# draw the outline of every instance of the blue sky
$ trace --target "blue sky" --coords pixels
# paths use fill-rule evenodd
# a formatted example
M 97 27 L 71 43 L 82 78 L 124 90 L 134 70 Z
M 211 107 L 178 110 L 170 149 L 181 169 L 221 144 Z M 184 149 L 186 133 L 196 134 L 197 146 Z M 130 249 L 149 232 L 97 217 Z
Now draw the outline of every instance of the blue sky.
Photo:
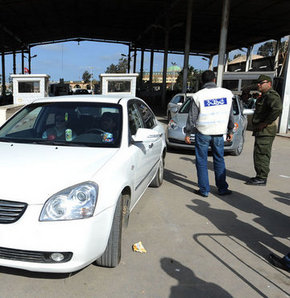
M 33 47 L 31 50 L 31 56 L 38 55 L 31 60 L 31 69 L 33 74 L 46 74 L 50 75 L 52 81 L 59 81 L 60 78 L 64 78 L 65 81 L 72 80 L 81 80 L 85 69 L 94 74 L 93 78 L 99 80 L 99 73 L 104 73 L 107 67 L 112 63 L 117 64 L 122 54 L 128 55 L 128 47 L 124 45 L 112 43 L 81 41 L 83 42 L 72 42 L 58 43 Z M 203 70 L 208 68 L 208 62 L 203 60 L 201 56 L 190 56 L 189 64 L 195 68 Z M 182 68 L 183 64 L 183 55 L 177 55 L 169 54 L 168 59 L 168 67 L 175 63 Z M 163 54 L 155 53 L 154 58 L 154 71 L 162 71 L 163 66 Z M 8 77 L 12 72 L 12 55 L 5 55 L 6 80 L 8 81 Z M 149 71 L 150 61 L 150 52 L 144 54 L 144 71 Z M 17 54 L 16 60 L 17 66 L 16 73 L 21 73 L 21 54 Z M 137 54 L 137 73 L 140 69 L 140 51 Z M 25 67 L 28 67 L 28 62 L 25 58 Z M 214 66 L 217 62 L 217 56 L 214 60 Z M 233 56 L 236 51 L 229 54 Z M 254 51 L 258 49 L 256 45 Z

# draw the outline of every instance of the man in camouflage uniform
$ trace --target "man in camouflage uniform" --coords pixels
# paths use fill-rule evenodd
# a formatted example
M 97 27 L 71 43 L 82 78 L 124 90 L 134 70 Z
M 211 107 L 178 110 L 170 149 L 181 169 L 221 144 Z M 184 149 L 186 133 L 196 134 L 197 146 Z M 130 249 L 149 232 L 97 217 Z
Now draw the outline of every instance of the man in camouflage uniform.
M 272 81 L 270 77 L 265 75 L 260 75 L 258 79 L 258 90 L 262 93 L 261 97 L 257 99 L 256 106 L 252 121 L 253 125 L 253 135 L 255 136 L 254 153 L 254 165 L 256 173 L 256 177 L 251 178 L 245 183 L 251 185 L 266 185 L 268 174 L 270 170 L 269 166 L 270 162 L 272 145 L 276 134 L 277 128 L 275 121 L 281 113 L 282 109 L 282 104 L 280 96 L 276 91 L 272 89 Z

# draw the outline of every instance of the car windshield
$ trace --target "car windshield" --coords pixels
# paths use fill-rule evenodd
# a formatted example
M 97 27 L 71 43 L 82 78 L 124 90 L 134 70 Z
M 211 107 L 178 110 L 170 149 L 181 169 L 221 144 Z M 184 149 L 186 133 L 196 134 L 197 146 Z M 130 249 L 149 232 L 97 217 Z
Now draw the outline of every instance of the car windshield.
M 31 144 L 74 146 L 107 147 L 120 147 L 122 128 L 122 109 L 120 105 L 115 104 L 88 102 L 54 102 L 50 103 L 44 103 L 30 104 L 25 107 L 0 128 L 0 142 L 13 142 Z

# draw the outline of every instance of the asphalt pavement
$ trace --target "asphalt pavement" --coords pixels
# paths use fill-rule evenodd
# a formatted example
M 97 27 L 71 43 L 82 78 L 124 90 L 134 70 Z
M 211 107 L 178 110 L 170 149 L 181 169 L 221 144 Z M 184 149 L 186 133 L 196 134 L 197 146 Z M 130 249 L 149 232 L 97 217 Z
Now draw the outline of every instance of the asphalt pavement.
M 234 194 L 224 197 L 218 196 L 214 181 L 212 157 L 209 157 L 209 173 L 211 192 L 208 198 L 200 197 L 193 193 L 197 186 L 197 179 L 195 167 L 195 157 L 193 152 L 181 151 L 171 151 L 167 153 L 163 185 L 159 188 L 149 188 L 145 193 L 131 214 L 128 228 L 124 231 L 122 247 L 123 254 L 120 265 L 114 269 L 101 268 L 93 265 L 73 274 L 45 274 L 28 272 L 0 267 L 0 297 L 108 297 L 112 298 L 145 297 L 169 297 L 173 298 L 202 297 L 290 297 L 290 274 L 269 264 L 266 257 L 270 251 L 282 256 L 290 251 L 290 160 L 289 156 L 290 138 L 277 136 L 273 145 L 271 168 L 267 186 L 250 186 L 244 184 L 248 177 L 254 176 L 252 155 L 254 139 L 248 130 L 244 149 L 240 156 L 226 156 L 227 180 Z M 148 253 L 133 252 L 132 245 L 140 240 Z

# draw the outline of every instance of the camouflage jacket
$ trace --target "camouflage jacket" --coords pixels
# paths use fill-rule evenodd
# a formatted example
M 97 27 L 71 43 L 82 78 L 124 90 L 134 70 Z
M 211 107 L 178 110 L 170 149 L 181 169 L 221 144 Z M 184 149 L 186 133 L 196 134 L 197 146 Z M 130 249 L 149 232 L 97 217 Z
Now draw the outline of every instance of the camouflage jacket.
M 256 106 L 252 121 L 253 125 L 253 136 L 275 136 L 277 128 L 275 121 L 280 115 L 282 111 L 282 104 L 281 99 L 278 93 L 271 88 L 270 89 L 259 98 L 258 98 L 256 102 Z M 257 126 L 261 123 L 265 123 L 268 125 L 261 131 L 257 131 Z

